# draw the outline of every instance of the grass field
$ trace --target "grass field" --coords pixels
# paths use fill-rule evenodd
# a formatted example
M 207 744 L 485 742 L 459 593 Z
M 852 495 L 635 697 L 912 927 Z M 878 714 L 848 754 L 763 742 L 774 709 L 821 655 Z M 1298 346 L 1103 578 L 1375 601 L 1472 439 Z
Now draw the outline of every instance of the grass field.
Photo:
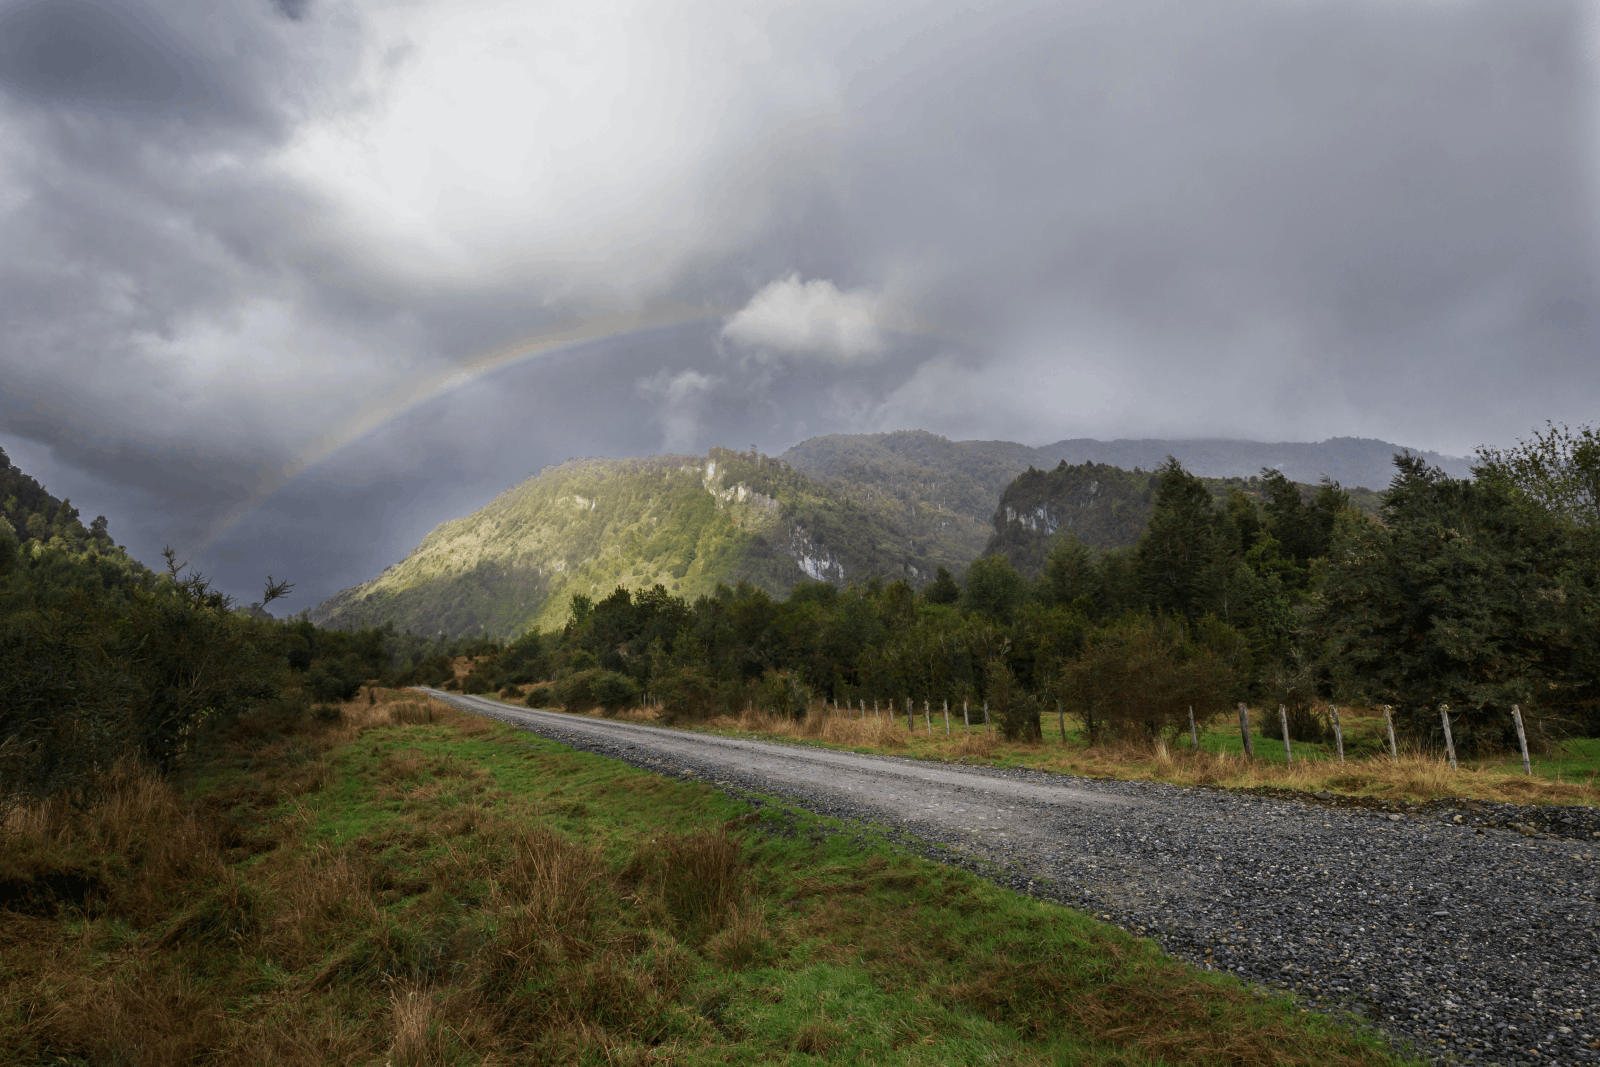
M 931 709 L 931 724 L 919 707 L 914 730 L 908 728 L 903 712 L 896 720 L 862 718 L 815 709 L 804 721 L 756 712 L 683 726 L 720 735 L 766 738 L 855 750 L 1010 767 L 1020 766 L 1088 776 L 1246 789 L 1266 786 L 1314 791 L 1321 790 L 1394 802 L 1419 802 L 1452 797 L 1523 804 L 1600 804 L 1600 739 L 1570 739 L 1555 752 L 1533 758 L 1532 777 L 1525 776 L 1518 756 L 1462 761 L 1453 772 L 1440 754 L 1401 747 L 1396 761 L 1389 756 L 1381 714 L 1362 708 L 1343 712 L 1347 760 L 1338 762 L 1334 744 L 1292 742 L 1293 763 L 1288 762 L 1275 723 L 1264 724 L 1258 708 L 1251 716 L 1254 758 L 1245 758 L 1237 722 L 1214 725 L 1200 733 L 1200 752 L 1191 752 L 1187 737 L 1174 746 L 1116 742 L 1090 746 L 1081 727 L 1071 716 L 1046 717 L 1042 741 L 1013 744 L 985 734 L 979 712 L 969 733 L 957 708 L 953 713 L 948 737 L 941 708 Z M 654 711 L 638 707 L 621 715 L 639 722 L 657 722 Z
M 22 1064 L 688 1064 L 711 1063 L 1376 1065 L 1396 1062 L 1374 1041 L 1283 999 L 1165 958 L 1155 945 L 1071 911 L 1008 892 L 964 872 L 903 856 L 830 824 L 772 806 L 758 814 L 702 785 L 669 781 L 402 693 L 317 718 L 264 711 L 211 741 L 184 788 L 130 770 L 90 809 L 53 806 L 11 812 L 0 840 L 0 1061 Z

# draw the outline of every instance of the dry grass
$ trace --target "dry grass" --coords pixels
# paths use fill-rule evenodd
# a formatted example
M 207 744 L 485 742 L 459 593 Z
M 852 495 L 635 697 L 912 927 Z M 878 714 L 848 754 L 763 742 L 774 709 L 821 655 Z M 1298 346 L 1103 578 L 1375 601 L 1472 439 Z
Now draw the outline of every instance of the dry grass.
M 1600 804 L 1600 792 L 1593 782 L 1575 783 L 1507 774 L 1492 766 L 1466 766 L 1452 772 L 1447 763 L 1426 754 L 1401 752 L 1397 761 L 1385 756 L 1348 760 L 1297 760 L 1292 767 L 1247 757 L 1174 749 L 1161 759 L 1152 746 L 1122 743 L 1062 750 L 1060 746 L 1008 746 L 1009 752 L 1035 766 L 1078 774 L 1240 789 L 1270 787 L 1309 791 L 1324 790 L 1391 801 L 1421 801 L 1453 797 L 1522 804 L 1539 803 Z
M 1387 756 L 1355 758 L 1345 761 L 1297 758 L 1292 767 L 1267 759 L 1190 751 L 1186 738 L 1180 745 L 1115 741 L 1099 745 L 1061 744 L 1053 738 L 1044 742 L 1006 742 L 976 723 L 969 734 L 957 714 L 952 715 L 952 735 L 945 737 L 942 713 L 935 709 L 932 738 L 919 710 L 914 733 L 906 727 L 903 716 L 895 721 L 838 717 L 831 710 L 798 720 L 756 711 L 699 724 L 715 732 L 752 734 L 943 759 L 991 761 L 1096 777 L 1164 781 L 1176 784 L 1241 789 L 1268 787 L 1362 795 L 1389 801 L 1417 801 L 1453 797 L 1513 803 L 1600 804 L 1600 785 L 1593 774 L 1583 783 L 1505 773 L 1504 763 L 1464 764 L 1456 772 L 1434 754 L 1402 750 L 1396 762 Z M 1279 742 L 1258 738 L 1257 747 Z M 1346 711 L 1347 720 L 1360 712 Z

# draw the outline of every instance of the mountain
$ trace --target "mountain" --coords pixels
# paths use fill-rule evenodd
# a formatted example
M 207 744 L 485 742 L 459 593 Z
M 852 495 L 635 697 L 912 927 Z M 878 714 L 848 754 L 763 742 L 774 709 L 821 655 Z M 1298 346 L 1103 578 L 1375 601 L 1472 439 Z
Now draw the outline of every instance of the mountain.
M 1351 490 L 1357 504 L 1371 510 L 1376 506 L 1376 492 L 1389 486 L 1394 454 L 1409 451 L 1459 477 L 1470 475 L 1470 461 L 1369 439 L 1336 438 L 1320 443 L 1269 443 L 1222 440 L 1065 440 L 1037 448 L 1009 441 L 955 441 L 924 431 L 900 431 L 895 433 L 821 436 L 801 442 L 779 457 L 850 499 L 871 508 L 904 530 L 937 546 L 943 554 L 973 559 L 983 551 L 993 531 L 991 524 L 1007 486 L 1030 468 L 1048 472 L 1063 462 L 1071 466 L 1094 464 L 1131 472 L 1153 470 L 1172 454 L 1192 473 L 1212 479 L 1238 479 L 1244 485 L 1264 467 L 1280 469 L 1291 481 L 1314 485 L 1325 475 Z
M 332 627 L 389 623 L 415 632 L 512 636 L 534 626 L 551 629 L 566 621 L 572 594 L 603 597 L 619 585 L 638 590 L 658 583 L 686 598 L 711 593 L 719 583 L 746 580 L 779 596 L 806 577 L 840 583 L 875 575 L 904 578 L 920 587 L 940 563 L 962 564 L 976 554 L 947 559 L 870 508 L 839 494 L 781 460 L 715 448 L 705 457 L 668 455 L 639 459 L 581 459 L 546 468 L 467 517 L 437 526 L 405 559 L 362 585 L 342 591 L 309 613 L 313 621 Z
M 1030 468 L 1006 486 L 992 519 L 992 532 L 982 555 L 1004 554 L 1022 574 L 1033 579 L 1041 573 L 1056 533 L 1068 529 L 1090 547 L 1104 549 L 1134 546 L 1142 535 L 1153 512 L 1158 475 L 1145 471 L 1128 471 L 1105 464 L 1088 463 L 1073 465 L 1063 462 L 1051 471 Z M 1265 484 L 1258 477 L 1200 478 L 1220 506 L 1236 488 L 1259 506 L 1268 500 Z M 1363 487 L 1348 491 L 1352 505 L 1375 516 L 1381 503 L 1379 494 Z M 1302 499 L 1308 501 L 1315 487 L 1299 482 Z
M 1343 437 L 1319 442 L 1261 442 L 1221 439 L 1099 441 L 1091 439 L 1062 440 L 1038 449 L 1041 467 L 1064 461 L 1070 465 L 1093 462 L 1129 469 L 1154 469 L 1171 454 L 1191 473 L 1210 478 L 1250 478 L 1265 468 L 1280 470 L 1289 480 L 1314 485 L 1325 476 L 1348 488 L 1387 489 L 1394 474 L 1393 457 L 1398 453 L 1410 453 L 1458 478 L 1470 477 L 1472 460 L 1371 439 Z M 973 442 L 980 446 L 1005 443 Z

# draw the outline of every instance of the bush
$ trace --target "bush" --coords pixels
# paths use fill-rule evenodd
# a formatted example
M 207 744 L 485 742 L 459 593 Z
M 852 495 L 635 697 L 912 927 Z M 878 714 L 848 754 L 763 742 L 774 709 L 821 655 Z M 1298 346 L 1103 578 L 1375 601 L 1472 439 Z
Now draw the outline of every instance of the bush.
M 1273 668 L 1265 677 L 1264 710 L 1266 718 L 1264 733 L 1278 738 L 1282 731 L 1276 712 L 1280 704 L 1285 710 L 1290 736 L 1293 741 L 1318 742 L 1331 739 L 1332 733 L 1325 702 L 1317 699 L 1315 666 L 1296 650 L 1289 663 Z
M 699 720 L 711 717 L 717 710 L 717 691 L 714 683 L 704 671 L 697 668 L 684 668 L 661 676 L 652 685 L 652 691 L 660 701 L 660 712 L 663 721 L 670 722 L 680 719 Z
M 592 690 L 595 701 L 608 713 L 615 713 L 634 701 L 637 695 L 637 689 L 632 679 L 626 675 L 613 671 L 600 671 L 592 684 Z
M 790 672 L 786 671 L 769 670 L 762 680 L 758 700 L 761 706 L 782 715 L 798 720 L 805 717 L 813 701 L 813 691 Z
M 547 707 L 557 702 L 558 697 L 555 688 L 549 684 L 543 683 L 534 686 L 526 695 L 525 702 L 531 708 Z
M 557 681 L 555 689 L 558 700 L 565 709 L 572 711 L 584 711 L 596 706 L 599 702 L 595 695 L 594 684 L 599 675 L 604 673 L 597 668 L 592 668 L 573 673 Z
M 995 722 L 1000 733 L 1006 740 L 1036 741 L 1041 739 L 1040 705 L 1036 699 L 1023 688 L 1003 661 L 995 660 L 990 662 L 986 672 L 986 692 L 991 718 Z
M 1226 709 L 1242 688 L 1242 638 L 1228 627 L 1206 619 L 1191 628 L 1171 617 L 1133 616 L 1090 633 L 1083 654 L 1065 669 L 1061 682 L 1062 697 L 1080 714 L 1091 739 L 1097 740 L 1107 731 L 1129 739 L 1152 740 L 1162 733 L 1174 737 L 1187 730 L 1190 707 L 1202 724 Z
M 358 694 L 363 681 L 358 664 L 348 659 L 344 661 L 317 660 L 313 663 L 306 676 L 306 687 L 313 699 L 319 702 L 344 702 L 352 699 Z

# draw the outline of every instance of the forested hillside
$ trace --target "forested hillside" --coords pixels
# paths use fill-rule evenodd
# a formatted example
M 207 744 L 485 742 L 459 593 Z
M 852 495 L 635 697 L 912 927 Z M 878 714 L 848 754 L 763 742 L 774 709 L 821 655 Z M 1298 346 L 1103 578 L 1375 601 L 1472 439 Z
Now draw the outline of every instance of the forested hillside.
M 1171 455 L 1196 476 L 1239 485 L 1273 468 L 1290 480 L 1314 487 L 1325 475 L 1348 489 L 1359 507 L 1376 512 L 1376 491 L 1389 484 L 1394 454 L 1409 451 L 1454 476 L 1468 475 L 1467 461 L 1370 439 L 1338 438 L 1318 443 L 1271 443 L 1219 440 L 1063 441 L 1037 448 L 1009 441 L 955 441 L 924 431 L 903 431 L 882 434 L 830 435 L 807 439 L 779 457 L 932 546 L 935 556 L 966 562 L 989 548 L 992 520 L 1009 485 L 1030 469 L 1049 471 L 1061 464 L 1145 472 L 1145 479 Z M 1081 536 L 1098 545 L 1131 544 L 1142 527 L 1138 522 L 1118 520 L 1114 537 L 1109 530 Z
M 78 512 L 68 501 L 54 498 L 33 478 L 12 465 L 6 453 L 0 449 L 0 541 L 9 541 L 29 561 L 39 561 L 39 565 L 56 569 L 57 584 L 92 584 L 102 588 L 115 588 L 130 580 L 140 580 L 150 575 L 147 569 L 129 557 L 125 549 L 113 543 L 105 516 L 98 516 L 85 528 Z
M 165 772 L 183 763 L 201 729 L 265 707 L 290 717 L 307 713 L 315 701 L 349 699 L 364 681 L 418 657 L 445 651 L 399 635 L 324 631 L 303 620 L 273 621 L 261 607 L 287 591 L 288 583 L 267 578 L 260 604 L 238 607 L 173 555 L 157 574 L 116 546 L 103 516 L 84 526 L 69 501 L 56 499 L 0 452 L 0 751 L 0 815 L 11 806 L 55 795 L 91 797 L 109 774 L 134 762 Z
M 1103 464 L 1088 463 L 1072 466 L 1064 461 L 1051 471 L 1030 468 L 1007 485 L 992 519 L 992 533 L 983 554 L 1003 554 L 1024 576 L 1038 577 L 1057 534 L 1070 535 L 1095 549 L 1129 548 L 1138 543 L 1154 511 L 1154 497 L 1161 480 L 1155 472 L 1129 471 Z M 1309 504 L 1324 489 L 1295 483 L 1275 471 L 1263 470 L 1260 475 L 1244 478 L 1197 478 L 1217 502 L 1244 524 L 1255 507 L 1293 496 Z M 1335 486 L 1341 502 L 1376 517 L 1381 505 L 1379 494 L 1363 488 L 1347 492 Z
M 645 590 L 658 583 L 672 594 L 691 598 L 711 592 L 718 584 L 744 582 L 780 596 L 806 578 L 841 584 L 871 575 L 903 578 L 915 587 L 928 581 L 945 558 L 933 551 L 927 539 L 909 535 L 860 503 L 848 500 L 783 462 L 755 453 L 715 449 L 705 457 L 669 456 L 622 460 L 576 460 L 547 469 L 501 495 L 475 514 L 440 525 L 408 557 L 373 580 L 332 597 L 311 613 L 312 620 L 331 626 L 392 624 L 421 633 L 478 634 L 504 638 L 534 627 L 552 628 L 564 621 L 572 594 L 601 597 L 616 587 Z

